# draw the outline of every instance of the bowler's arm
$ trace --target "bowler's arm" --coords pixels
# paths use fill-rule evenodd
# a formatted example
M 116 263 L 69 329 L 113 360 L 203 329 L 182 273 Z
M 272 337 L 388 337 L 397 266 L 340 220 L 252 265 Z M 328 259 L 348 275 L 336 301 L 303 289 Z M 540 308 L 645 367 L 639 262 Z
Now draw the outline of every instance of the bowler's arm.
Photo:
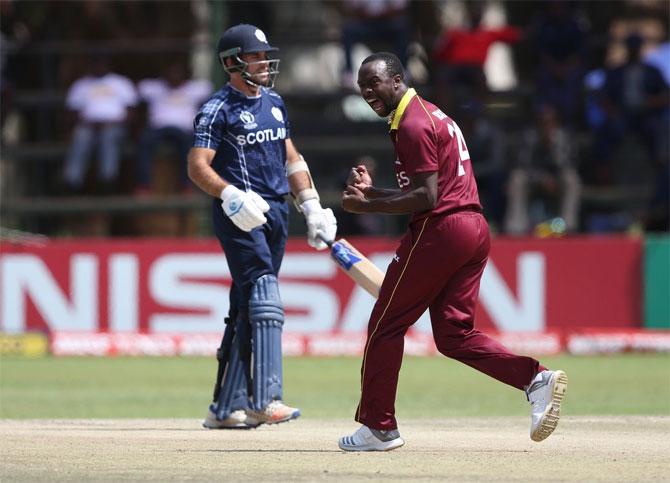
M 429 172 L 427 173 L 419 173 L 409 178 L 412 186 L 410 190 L 397 192 L 393 191 L 389 195 L 372 198 L 353 186 L 348 186 L 343 195 L 342 205 L 345 210 L 354 213 L 410 214 L 434 209 L 437 203 L 438 195 L 438 172 Z

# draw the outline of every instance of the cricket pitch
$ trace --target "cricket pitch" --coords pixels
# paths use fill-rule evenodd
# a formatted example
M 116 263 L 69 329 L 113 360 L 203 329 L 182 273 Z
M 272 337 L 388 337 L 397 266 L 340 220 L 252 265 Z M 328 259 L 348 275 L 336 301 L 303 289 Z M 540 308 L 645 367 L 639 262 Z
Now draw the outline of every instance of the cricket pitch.
M 465 418 L 401 421 L 400 431 L 406 442 L 405 447 L 386 453 L 344 453 L 337 448 L 337 438 L 354 431 L 359 426 L 351 420 L 300 420 L 275 426 L 263 426 L 254 430 L 204 430 L 196 419 L 34 420 L 0 420 L 0 481 L 315 481 L 387 480 L 458 481 L 666 481 L 670 474 L 670 417 L 642 416 L 563 417 L 555 433 L 541 444 L 529 440 L 529 422 L 524 418 Z

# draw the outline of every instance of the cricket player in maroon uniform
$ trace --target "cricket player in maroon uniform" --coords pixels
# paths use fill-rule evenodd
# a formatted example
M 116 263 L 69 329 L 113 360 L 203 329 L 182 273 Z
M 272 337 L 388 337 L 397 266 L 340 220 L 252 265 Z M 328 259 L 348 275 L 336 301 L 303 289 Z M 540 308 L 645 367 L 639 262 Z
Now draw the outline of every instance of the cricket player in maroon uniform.
M 410 224 L 389 267 L 370 318 L 361 371 L 361 399 L 354 419 L 363 425 L 354 434 L 339 439 L 339 448 L 348 451 L 377 451 L 394 449 L 405 444 L 397 429 L 394 405 L 406 331 L 428 308 L 430 315 L 435 343 L 441 353 L 525 392 L 531 404 L 531 438 L 538 442 L 550 435 L 558 423 L 561 402 L 567 386 L 567 375 L 562 371 L 549 371 L 533 358 L 513 354 L 496 341 L 474 328 L 475 308 L 481 277 L 488 258 L 490 243 L 489 229 L 482 212 L 467 145 L 457 124 L 437 107 L 421 98 L 405 84 L 402 65 L 395 55 L 383 52 L 370 55 L 359 68 L 358 81 L 362 97 L 379 116 L 389 116 L 390 134 L 396 152 L 395 171 L 400 190 L 379 189 L 373 186 L 371 178 L 363 166 L 353 167 L 342 200 L 343 209 L 355 213 L 412 214 Z

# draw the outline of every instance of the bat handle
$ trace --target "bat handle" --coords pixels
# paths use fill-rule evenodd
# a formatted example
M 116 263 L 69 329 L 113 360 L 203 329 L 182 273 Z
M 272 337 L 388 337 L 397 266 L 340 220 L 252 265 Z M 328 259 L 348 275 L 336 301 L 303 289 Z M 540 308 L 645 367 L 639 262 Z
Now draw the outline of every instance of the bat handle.
M 316 236 L 322 241 L 327 244 L 328 247 L 331 248 L 333 244 L 333 240 L 328 240 L 325 238 L 324 237 L 320 231 L 318 231 Z

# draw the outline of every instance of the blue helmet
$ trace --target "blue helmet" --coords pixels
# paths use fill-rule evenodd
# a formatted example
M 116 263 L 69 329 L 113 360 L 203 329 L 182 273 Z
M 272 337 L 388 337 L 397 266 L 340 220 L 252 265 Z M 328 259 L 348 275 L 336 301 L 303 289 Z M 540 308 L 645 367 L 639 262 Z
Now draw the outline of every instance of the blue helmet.
M 236 72 L 240 73 L 245 82 L 252 85 L 262 85 L 259 81 L 255 80 L 247 70 L 250 63 L 243 61 L 239 56 L 243 54 L 263 52 L 277 52 L 279 49 L 270 45 L 263 31 L 255 26 L 247 24 L 238 24 L 226 30 L 221 37 L 218 43 L 218 57 L 223 66 L 225 71 L 229 74 Z M 278 67 L 279 59 L 269 59 L 252 63 L 268 63 L 269 73 L 268 87 L 273 87 L 276 77 L 279 72 Z M 230 58 L 234 61 L 231 65 L 226 65 L 225 59 Z

